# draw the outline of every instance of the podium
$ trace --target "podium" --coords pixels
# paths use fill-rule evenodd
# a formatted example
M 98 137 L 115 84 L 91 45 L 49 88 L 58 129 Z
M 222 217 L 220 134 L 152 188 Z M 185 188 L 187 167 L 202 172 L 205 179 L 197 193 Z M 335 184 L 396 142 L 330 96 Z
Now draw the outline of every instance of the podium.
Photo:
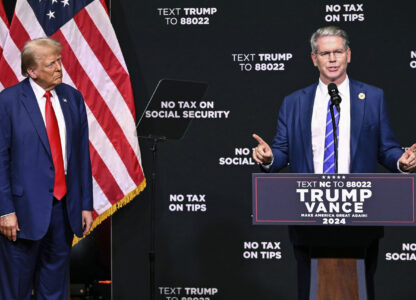
M 367 295 L 365 278 L 365 266 L 364 262 L 366 243 L 365 239 L 349 240 L 341 235 L 329 241 L 325 236 L 312 234 L 322 228 L 326 228 L 333 232 L 353 231 L 358 229 L 368 235 L 374 234 L 374 239 L 382 235 L 382 227 L 373 226 L 416 226 L 415 215 L 415 174 L 274 174 L 254 173 L 252 177 L 253 207 L 253 225 L 290 225 L 290 231 L 292 241 L 297 238 L 304 239 L 311 248 L 311 273 L 310 300 L 367 300 Z

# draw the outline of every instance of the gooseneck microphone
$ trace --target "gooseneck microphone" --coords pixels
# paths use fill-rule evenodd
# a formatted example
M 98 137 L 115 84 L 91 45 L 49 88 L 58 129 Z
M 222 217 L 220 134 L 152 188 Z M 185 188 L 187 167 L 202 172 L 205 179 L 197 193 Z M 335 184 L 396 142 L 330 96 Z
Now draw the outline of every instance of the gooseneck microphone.
M 340 104 L 342 100 L 339 94 L 336 84 L 332 83 L 331 82 L 328 86 L 328 92 L 330 96 L 331 100 L 330 110 L 331 114 L 332 123 L 333 131 L 334 149 L 334 153 L 335 173 L 338 173 L 338 142 L 337 133 L 340 117 Z M 334 110 L 333 107 L 335 106 L 338 112 L 338 122 L 336 122 L 334 114 Z
M 331 82 L 328 86 L 328 92 L 330 96 L 332 104 L 337 108 L 338 112 L 339 114 L 340 112 L 340 104 L 342 100 L 339 94 L 336 84 L 332 83 Z

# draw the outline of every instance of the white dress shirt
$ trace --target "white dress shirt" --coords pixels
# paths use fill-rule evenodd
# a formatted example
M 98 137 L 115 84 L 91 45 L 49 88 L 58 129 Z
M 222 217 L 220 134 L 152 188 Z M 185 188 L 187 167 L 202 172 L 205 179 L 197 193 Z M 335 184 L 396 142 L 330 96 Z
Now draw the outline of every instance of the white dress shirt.
M 311 128 L 313 159 L 315 173 L 323 173 L 323 166 L 326 130 L 326 124 L 328 108 L 328 103 L 330 98 L 327 86 L 320 79 L 316 92 L 314 101 Z M 342 100 L 340 104 L 339 134 L 338 153 L 338 173 L 349 174 L 350 158 L 350 90 L 348 76 L 338 87 L 339 94 Z
M 57 120 L 59 129 L 63 158 L 65 174 L 67 173 L 67 162 L 66 139 L 66 128 L 65 121 L 59 100 L 55 90 L 51 90 L 52 97 L 50 98 Z M 43 118 L 46 129 L 45 111 L 46 99 L 44 96 L 46 91 L 34 81 L 30 77 L 29 79 L 30 83 L 33 90 Z

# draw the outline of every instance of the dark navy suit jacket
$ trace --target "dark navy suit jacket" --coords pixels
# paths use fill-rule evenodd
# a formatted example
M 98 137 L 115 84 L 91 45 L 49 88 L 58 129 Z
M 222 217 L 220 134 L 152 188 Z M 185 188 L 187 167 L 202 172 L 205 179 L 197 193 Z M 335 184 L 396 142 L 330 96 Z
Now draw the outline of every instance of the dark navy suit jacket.
M 351 130 L 350 137 L 350 173 L 372 173 L 377 171 L 377 163 L 381 164 L 393 172 L 397 172 L 397 162 L 403 152 L 392 132 L 388 118 L 386 105 L 383 90 L 358 81 L 350 80 L 350 107 L 351 121 L 350 126 Z M 314 101 L 317 83 L 295 92 L 285 98 L 280 109 L 277 125 L 277 133 L 271 146 L 274 157 L 274 161 L 268 172 L 277 172 L 289 164 L 291 171 L 297 173 L 322 173 L 322 170 L 314 171 L 311 132 L 311 124 Z M 381 228 L 358 227 L 345 230 L 341 227 L 334 227 L 328 235 L 324 236 L 313 235 L 314 229 L 307 226 L 298 227 L 292 226 L 290 230 L 290 235 L 293 242 L 301 244 L 318 242 L 324 244 L 332 239 L 339 238 L 342 231 L 349 231 L 343 238 L 347 243 L 351 240 L 358 240 L 382 236 L 383 232 Z
M 16 85 L 6 89 L 0 93 L 0 216 L 16 211 L 20 229 L 18 238 L 37 240 L 41 239 L 46 233 L 49 226 L 53 201 L 54 172 L 52 158 L 45 125 L 36 99 L 28 78 Z M 55 88 L 63 113 L 66 125 L 67 159 L 67 171 L 66 180 L 67 186 L 66 205 L 71 229 L 78 236 L 82 236 L 81 210 L 92 210 L 92 180 L 89 150 L 88 125 L 84 101 L 80 92 L 68 85 L 62 83 Z

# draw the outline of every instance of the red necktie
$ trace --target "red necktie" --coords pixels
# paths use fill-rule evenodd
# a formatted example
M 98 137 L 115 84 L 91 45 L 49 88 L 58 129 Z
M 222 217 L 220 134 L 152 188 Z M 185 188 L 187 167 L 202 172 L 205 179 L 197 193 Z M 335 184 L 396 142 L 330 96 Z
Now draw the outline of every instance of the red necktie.
M 44 96 L 46 99 L 45 111 L 46 127 L 48 137 L 55 171 L 54 188 L 53 196 L 60 201 L 64 197 L 67 191 L 65 179 L 65 175 L 63 159 L 61 143 L 58 124 L 50 98 L 52 96 L 50 92 L 51 91 L 47 91 Z

